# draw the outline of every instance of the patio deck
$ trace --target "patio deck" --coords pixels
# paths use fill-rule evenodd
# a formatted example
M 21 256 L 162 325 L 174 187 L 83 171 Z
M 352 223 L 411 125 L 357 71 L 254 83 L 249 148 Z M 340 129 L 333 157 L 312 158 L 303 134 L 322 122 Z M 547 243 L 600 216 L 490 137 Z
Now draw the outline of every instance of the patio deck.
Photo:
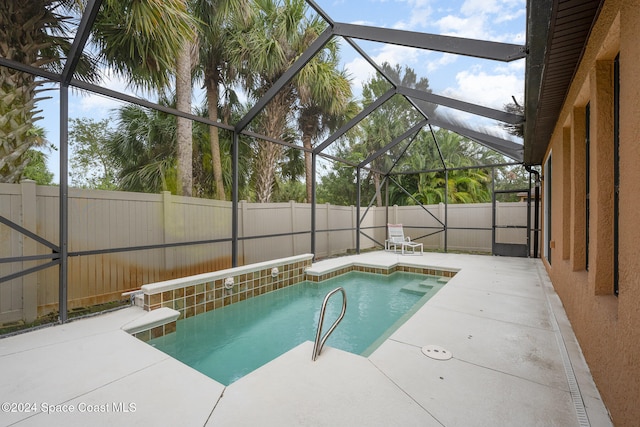
M 361 265 L 389 266 L 398 263 L 460 269 L 459 273 L 367 358 L 326 347 L 315 362 L 311 361 L 312 342 L 306 342 L 227 387 L 199 373 L 124 332 L 120 328 L 142 316 L 142 309 L 134 307 L 0 340 L 0 402 L 13 403 L 22 412 L 7 412 L 3 403 L 0 425 L 27 426 L 59 425 L 250 426 L 392 425 L 413 426 L 612 426 L 560 302 L 553 289 L 540 260 L 452 254 L 427 253 L 418 257 L 376 251 L 361 255 L 331 259 L 315 263 L 312 268 L 320 272 L 339 268 L 356 260 Z M 453 358 L 442 362 L 425 356 L 421 350 L 424 345 L 438 345 L 452 352 Z

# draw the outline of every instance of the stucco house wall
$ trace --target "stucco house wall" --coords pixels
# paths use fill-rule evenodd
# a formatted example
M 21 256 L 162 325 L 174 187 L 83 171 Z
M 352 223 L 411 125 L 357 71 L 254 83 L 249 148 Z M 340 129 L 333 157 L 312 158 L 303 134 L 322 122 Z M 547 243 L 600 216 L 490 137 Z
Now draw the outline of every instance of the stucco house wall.
M 562 300 L 595 381 L 616 426 L 639 426 L 640 419 L 640 71 L 640 0 L 606 0 L 592 29 L 587 46 L 556 124 L 544 162 L 551 158 L 551 173 L 542 176 L 551 189 L 551 229 L 548 235 L 550 250 L 544 262 L 555 288 Z M 619 146 L 618 283 L 618 296 L 614 291 L 614 267 L 616 234 L 614 228 L 614 61 L 619 54 Z M 587 161 L 587 135 L 590 141 Z

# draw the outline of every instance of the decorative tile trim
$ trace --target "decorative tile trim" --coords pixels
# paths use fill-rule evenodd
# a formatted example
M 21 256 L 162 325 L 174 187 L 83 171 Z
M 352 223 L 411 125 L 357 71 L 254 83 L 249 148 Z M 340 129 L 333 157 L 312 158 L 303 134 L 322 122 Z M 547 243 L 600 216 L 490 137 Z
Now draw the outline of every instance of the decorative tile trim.
M 145 342 L 146 342 L 152 339 L 157 338 L 176 331 L 176 321 L 172 321 L 172 322 L 149 329 L 133 334 L 133 336 Z
M 262 294 L 294 285 L 306 280 L 305 271 L 312 265 L 312 254 L 304 256 L 299 256 L 250 265 L 208 274 L 184 277 L 180 286 L 179 279 L 143 286 L 144 298 L 144 309 L 150 311 L 165 307 L 178 311 L 180 315 L 178 319 L 186 318 L 251 298 Z M 166 328 L 162 331 L 158 328 L 150 329 L 149 334 L 141 333 L 140 339 L 149 339 L 169 333 Z M 233 278 L 233 285 L 225 286 L 225 280 Z M 275 267 L 278 271 L 275 278 L 272 273 Z
M 313 282 L 319 282 L 354 271 L 387 275 L 391 274 L 397 271 L 415 273 L 428 275 L 432 275 L 451 278 L 460 270 L 449 269 L 445 269 L 437 267 L 422 267 L 403 265 L 395 265 L 391 267 L 375 267 L 355 264 L 351 264 L 332 271 L 323 273 L 307 272 L 307 280 Z

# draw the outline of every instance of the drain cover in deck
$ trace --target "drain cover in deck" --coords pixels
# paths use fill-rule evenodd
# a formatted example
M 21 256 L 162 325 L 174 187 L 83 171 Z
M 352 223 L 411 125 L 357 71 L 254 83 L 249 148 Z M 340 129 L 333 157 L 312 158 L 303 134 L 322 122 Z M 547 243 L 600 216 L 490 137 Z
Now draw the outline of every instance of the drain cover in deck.
M 433 359 L 440 360 L 448 360 L 452 358 L 452 353 L 445 349 L 439 346 L 435 345 L 428 345 L 421 348 L 422 349 L 423 354 Z

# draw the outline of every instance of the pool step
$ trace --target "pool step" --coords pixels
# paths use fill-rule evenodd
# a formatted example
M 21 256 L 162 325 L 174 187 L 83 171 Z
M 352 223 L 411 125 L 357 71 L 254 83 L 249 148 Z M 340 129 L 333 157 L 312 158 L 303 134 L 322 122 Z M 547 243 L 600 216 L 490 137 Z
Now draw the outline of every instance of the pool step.
M 420 295 L 424 295 L 432 290 L 433 287 L 433 283 L 429 281 L 425 281 L 423 282 L 413 282 L 401 288 L 401 291 L 412 293 Z

